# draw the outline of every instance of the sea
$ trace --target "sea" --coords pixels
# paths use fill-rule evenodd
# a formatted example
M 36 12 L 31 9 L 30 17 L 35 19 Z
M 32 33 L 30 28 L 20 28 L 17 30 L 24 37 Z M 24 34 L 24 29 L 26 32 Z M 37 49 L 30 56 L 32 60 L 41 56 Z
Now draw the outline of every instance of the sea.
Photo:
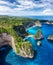
M 30 18 L 42 20 L 53 20 L 53 16 L 27 16 L 25 17 Z
M 36 32 L 38 29 L 41 29 L 44 38 L 43 40 L 41 40 L 41 46 L 37 46 L 37 41 L 34 39 L 34 37 L 29 37 L 27 40 L 28 41 L 32 44 L 32 47 L 34 51 L 34 58 L 30 59 L 30 58 L 25 58 L 20 56 L 21 56 L 16 54 L 14 50 L 10 48 L 10 50 L 9 50 L 9 47 L 4 46 L 3 48 L 0 49 L 0 65 L 53 65 L 53 42 L 50 41 L 48 41 L 48 39 L 47 39 L 49 35 L 53 35 L 53 25 L 42 24 L 42 27 L 39 28 L 39 27 L 32 27 L 33 28 L 27 29 L 27 31 L 29 34 L 34 35 L 36 34 Z M 53 16 L 47 16 L 46 18 L 45 16 L 33 16 L 29 18 L 34 18 L 34 19 L 53 20 Z M 40 41 L 40 40 L 39 40 Z M 8 52 L 9 51 L 9 52 Z

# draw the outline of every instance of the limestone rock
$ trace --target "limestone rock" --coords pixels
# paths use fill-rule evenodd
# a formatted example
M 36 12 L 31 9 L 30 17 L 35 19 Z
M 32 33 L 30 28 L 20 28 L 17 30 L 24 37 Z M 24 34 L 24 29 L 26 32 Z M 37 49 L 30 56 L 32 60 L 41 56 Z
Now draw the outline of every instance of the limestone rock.
M 34 37 L 35 37 L 36 40 L 42 40 L 43 38 L 42 32 L 39 28 L 38 30 Z
M 24 42 L 18 49 L 18 50 L 17 54 L 23 57 L 29 58 L 33 58 L 34 56 L 34 50 L 32 49 L 32 45 L 28 42 Z
M 15 50 L 14 38 L 9 34 L 5 33 L 0 33 L 0 47 L 4 46 L 5 45 L 9 45 L 10 46 Z

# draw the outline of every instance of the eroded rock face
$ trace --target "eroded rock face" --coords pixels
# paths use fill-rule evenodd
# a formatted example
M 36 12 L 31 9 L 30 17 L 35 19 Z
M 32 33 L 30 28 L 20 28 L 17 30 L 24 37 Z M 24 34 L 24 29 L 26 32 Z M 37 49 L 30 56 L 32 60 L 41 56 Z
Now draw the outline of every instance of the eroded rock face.
M 8 35 L 5 33 L 1 33 L 0 36 L 0 47 L 4 45 L 6 45 L 10 43 L 11 41 L 11 37 L 8 33 Z
M 33 58 L 34 56 L 34 50 L 32 49 L 32 45 L 28 42 L 24 42 L 20 48 L 18 48 L 18 50 L 17 54 L 23 57 L 29 58 Z
M 14 38 L 9 34 L 5 33 L 0 33 L 0 47 L 5 46 L 3 45 L 8 45 L 12 47 L 15 51 L 15 53 L 18 49 L 17 55 L 19 55 L 23 57 L 33 58 L 34 56 L 34 52 L 32 48 L 32 46 L 29 42 L 25 42 L 21 43 L 20 41 L 20 45 L 18 44 L 19 47 L 16 47 L 14 42 Z
M 0 33 L 0 47 L 4 46 L 5 45 L 10 45 L 11 47 L 15 49 L 14 39 L 13 38 L 10 34 L 4 33 Z

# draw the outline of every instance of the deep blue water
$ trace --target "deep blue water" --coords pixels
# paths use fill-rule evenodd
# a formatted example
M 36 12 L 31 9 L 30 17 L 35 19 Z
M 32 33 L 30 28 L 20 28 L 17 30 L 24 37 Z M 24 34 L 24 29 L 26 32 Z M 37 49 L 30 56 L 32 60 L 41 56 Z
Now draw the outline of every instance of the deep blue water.
M 26 29 L 27 32 L 31 34 L 32 32 L 33 36 L 37 31 L 35 31 L 39 29 L 39 27 L 28 27 L 30 28 Z
M 39 48 L 36 43 L 38 42 L 33 38 L 35 37 L 29 37 L 28 39 L 32 45 L 32 49 L 33 48 L 35 52 L 34 57 L 33 59 L 25 58 L 22 57 L 17 55 L 16 54 L 12 48 L 9 53 L 7 55 L 5 59 L 6 62 L 10 64 L 7 65 L 53 65 L 53 41 L 52 43 L 47 40 L 48 35 L 53 34 L 53 25 L 51 25 L 43 24 L 41 28 L 40 28 L 42 31 L 44 38 L 41 42 L 42 42 L 41 46 Z M 33 34 L 37 34 L 36 33 L 39 28 L 40 27 L 32 27 L 34 28 L 30 28 L 26 31 L 29 33 L 35 35 Z M 37 52 L 37 53 L 36 54 L 36 52 Z
M 41 20 L 50 20 L 48 21 L 52 20 L 53 22 L 53 16 L 51 15 L 52 16 L 47 15 L 45 16 L 20 16 L 18 17 L 25 18 L 29 18 Z
M 28 18 L 30 18 L 42 20 L 52 20 L 53 22 L 53 16 L 28 16 Z

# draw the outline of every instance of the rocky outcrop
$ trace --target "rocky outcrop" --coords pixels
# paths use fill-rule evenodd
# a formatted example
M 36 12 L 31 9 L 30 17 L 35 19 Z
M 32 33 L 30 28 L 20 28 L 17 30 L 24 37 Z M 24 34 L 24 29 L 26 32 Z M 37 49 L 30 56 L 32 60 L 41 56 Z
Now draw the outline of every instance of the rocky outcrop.
M 29 58 L 33 58 L 34 56 L 34 49 L 33 51 L 32 46 L 29 42 L 25 42 L 22 44 L 23 45 L 19 47 L 18 50 L 17 54 L 23 57 Z
M 46 24 L 51 25 L 53 25 L 53 21 L 47 21 Z
M 37 46 L 41 46 L 41 41 L 38 41 L 37 44 Z
M 42 23 L 40 21 L 36 21 L 34 24 L 35 26 L 42 27 Z
M 39 29 L 35 35 L 36 36 L 34 36 L 36 40 L 42 40 L 43 38 L 42 31 Z
M 49 35 L 47 39 L 51 41 L 53 41 L 53 35 Z

